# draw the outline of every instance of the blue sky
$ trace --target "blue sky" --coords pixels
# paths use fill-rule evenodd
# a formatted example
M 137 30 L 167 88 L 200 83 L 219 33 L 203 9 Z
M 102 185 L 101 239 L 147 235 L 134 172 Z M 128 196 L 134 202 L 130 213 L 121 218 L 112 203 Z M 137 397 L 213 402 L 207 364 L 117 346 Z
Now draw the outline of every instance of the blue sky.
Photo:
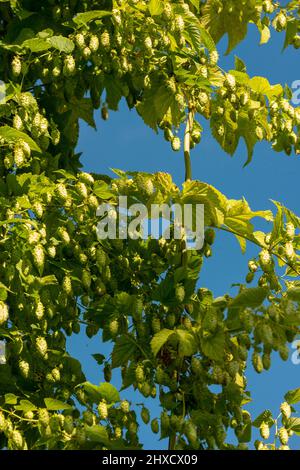
M 261 143 L 257 145 L 252 163 L 244 169 L 246 154 L 245 146 L 242 142 L 233 158 L 225 154 L 210 134 L 208 125 L 203 118 L 202 124 L 205 131 L 201 144 L 192 152 L 193 178 L 210 183 L 223 192 L 227 197 L 239 199 L 245 197 L 254 210 L 273 209 L 270 199 L 278 200 L 300 215 L 299 182 L 300 161 L 297 157 L 273 152 L 269 144 Z M 157 135 L 150 129 L 146 127 L 135 111 L 129 111 L 123 102 L 118 113 L 111 112 L 108 122 L 102 121 L 98 111 L 96 116 L 97 128 L 96 132 L 83 123 L 81 127 L 81 134 L 78 150 L 83 152 L 82 161 L 85 170 L 110 174 L 110 168 L 150 172 L 161 171 L 171 173 L 175 182 L 180 185 L 184 177 L 183 156 L 172 151 L 161 135 Z M 247 39 L 233 52 L 246 62 L 249 76 L 261 75 L 267 77 L 272 84 L 278 83 L 291 85 L 293 81 L 300 79 L 299 52 L 289 48 L 281 54 L 284 36 L 276 33 L 268 45 L 259 46 L 259 35 L 255 27 L 251 25 Z M 247 271 L 247 261 L 256 251 L 250 246 L 246 255 L 242 255 L 236 240 L 224 233 L 219 233 L 214 248 L 214 256 L 206 262 L 198 284 L 212 289 L 216 295 L 235 292 L 231 287 L 232 283 L 243 282 Z M 270 371 L 257 375 L 249 366 L 248 375 L 248 387 L 252 392 L 253 402 L 248 408 L 255 416 L 267 408 L 278 414 L 279 406 L 286 391 L 300 386 L 300 366 L 294 366 L 290 360 L 284 363 L 275 354 L 272 358 L 273 365 Z M 70 343 L 71 353 L 80 359 L 89 380 L 97 384 L 104 379 L 95 361 L 90 358 L 90 354 L 108 351 L 107 345 L 103 346 L 99 337 L 91 341 L 80 335 Z M 156 442 L 151 432 L 143 425 L 142 430 L 142 439 L 147 449 L 166 447 L 166 442 Z M 234 66 L 234 53 L 228 57 L 222 56 L 220 62 L 223 69 L 228 70 Z M 154 401 L 151 405 L 152 417 L 160 415 L 157 405 Z M 226 50 L 226 39 L 218 46 L 221 54 Z M 127 397 L 135 401 L 137 397 L 129 390 Z M 296 438 L 293 444 L 293 448 L 300 448 Z M 118 385 L 119 381 L 117 373 L 113 378 Z

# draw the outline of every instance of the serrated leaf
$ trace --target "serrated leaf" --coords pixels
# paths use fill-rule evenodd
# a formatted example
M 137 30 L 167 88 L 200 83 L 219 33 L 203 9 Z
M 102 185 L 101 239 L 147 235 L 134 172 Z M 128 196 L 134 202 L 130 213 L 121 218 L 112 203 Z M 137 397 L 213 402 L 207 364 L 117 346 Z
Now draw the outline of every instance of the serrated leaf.
M 35 405 L 28 400 L 20 400 L 20 404 L 16 406 L 15 405 L 15 410 L 27 412 L 32 411 L 34 411 L 38 409 Z
M 294 389 L 287 392 L 284 397 L 287 403 L 291 404 L 289 405 L 295 404 L 299 402 L 300 402 L 300 388 L 296 388 L 298 389 Z
M 287 295 L 289 299 L 293 301 L 300 302 L 300 287 L 296 286 L 292 287 L 290 287 L 287 291 Z
M 161 0 L 150 0 L 149 5 L 148 3 L 148 8 L 151 15 L 152 16 L 154 16 L 161 15 L 164 9 L 164 2 Z
M 18 398 L 15 394 L 11 393 L 6 393 L 4 399 L 5 397 L 5 404 L 12 405 L 18 404 L 17 403 Z
M 22 47 L 24 47 L 30 49 L 30 51 L 35 53 L 40 52 L 42 52 L 47 50 L 51 47 L 51 43 L 50 45 L 49 42 L 41 38 L 32 38 L 26 40 L 22 43 Z
M 166 329 L 162 329 L 162 330 L 155 334 L 150 343 L 152 352 L 153 352 L 154 356 L 158 356 L 157 355 L 161 349 L 171 337 L 171 336 L 175 334 L 173 330 Z
M 28 143 L 31 149 L 37 152 L 41 153 L 41 149 L 40 148 L 33 139 L 26 134 L 9 126 L 4 126 L 0 127 L 0 137 L 2 137 L 7 140 L 13 143 L 19 141 L 19 140 L 23 140 Z
M 115 368 L 120 367 L 127 364 L 130 359 L 134 356 L 137 350 L 137 346 L 135 345 L 134 341 L 130 341 L 129 337 L 122 336 L 116 340 L 112 354 L 112 367 Z
M 107 11 L 98 10 L 95 10 L 91 11 L 77 14 L 73 19 L 73 21 L 77 26 L 87 25 L 89 22 L 109 16 L 111 16 L 111 12 Z
M 85 430 L 86 436 L 90 441 L 101 443 L 107 446 L 109 445 L 109 438 L 106 430 L 103 426 L 99 425 L 96 425 L 92 426 L 85 426 Z
M 116 388 L 112 385 L 108 383 L 103 383 L 98 386 L 90 383 L 91 382 L 84 382 L 81 386 L 89 396 L 91 400 L 95 403 L 99 403 L 103 398 L 109 403 L 115 403 L 120 401 L 120 397 L 119 393 Z
M 289 418 L 285 427 L 289 430 L 293 431 L 295 434 L 300 435 L 300 418 L 290 417 L 292 418 Z
M 105 360 L 105 356 L 101 354 L 95 353 L 97 354 L 92 354 L 92 356 L 96 361 L 98 365 L 102 365 Z
M 272 427 L 274 423 L 274 419 L 273 418 L 272 413 L 270 410 L 266 410 L 260 414 L 253 422 L 252 424 L 253 426 L 258 428 L 260 427 L 262 423 L 264 423 L 268 424 L 269 427 Z
M 103 181 L 99 181 L 101 180 L 95 182 L 93 189 L 94 194 L 100 198 L 101 199 L 105 200 L 110 199 L 114 197 L 114 193 L 113 192 L 110 188 L 108 184 Z
M 264 301 L 267 296 L 269 291 L 267 288 L 259 287 L 252 288 L 245 288 L 231 301 L 230 306 L 232 308 L 246 307 L 250 307 L 254 308 L 260 306 Z
M 235 70 L 242 73 L 246 73 L 247 71 L 246 65 L 242 59 L 241 59 L 237 56 L 235 56 Z
M 63 410 L 72 409 L 72 406 L 61 401 L 53 398 L 45 398 L 44 400 L 46 408 L 49 410 L 54 411 Z
M 54 48 L 60 51 L 60 52 L 64 52 L 68 54 L 74 51 L 75 45 L 73 41 L 63 36 L 53 36 L 47 39 L 47 40 L 53 48 Z
M 194 335 L 193 335 L 189 332 L 185 330 L 178 329 L 177 331 L 176 329 L 176 335 L 178 339 L 178 354 L 181 356 L 192 356 L 196 351 L 196 343 Z
M 204 355 L 211 359 L 218 361 L 222 361 L 224 357 L 225 337 L 224 333 L 221 331 L 217 331 L 214 335 L 206 337 L 202 337 L 200 341 L 201 343 L 201 347 Z
M 112 384 L 108 383 L 103 383 L 99 385 L 98 389 L 103 399 L 104 399 L 109 403 L 115 403 L 120 401 L 120 396 L 118 391 Z

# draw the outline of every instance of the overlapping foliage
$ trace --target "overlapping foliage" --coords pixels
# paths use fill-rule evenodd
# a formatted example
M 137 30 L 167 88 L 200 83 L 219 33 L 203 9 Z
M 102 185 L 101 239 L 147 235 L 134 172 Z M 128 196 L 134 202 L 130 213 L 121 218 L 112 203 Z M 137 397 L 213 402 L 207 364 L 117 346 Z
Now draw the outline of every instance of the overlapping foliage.
M 286 30 L 285 46 L 300 47 L 298 2 L 291 2 L 285 7 L 270 1 L 210 0 L 200 1 L 66 1 L 0 0 L 0 77 L 7 91 L 0 105 L 0 163 L 1 231 L 0 338 L 7 341 L 7 365 L 0 365 L 0 447 L 16 449 L 108 449 L 140 448 L 136 405 L 123 400 L 111 383 L 113 369 L 122 369 L 122 388 L 134 387 L 145 397 L 140 416 L 153 432 L 169 439 L 169 449 L 224 449 L 247 448 L 253 426 L 260 427 L 262 438 L 268 440 L 272 425 L 282 449 L 286 449 L 290 433 L 300 433 L 299 418 L 291 418 L 292 406 L 300 400 L 299 389 L 288 393 L 281 407 L 282 428 L 267 410 L 254 421 L 243 407 L 251 400 L 245 378 L 248 355 L 259 374 L 271 367 L 271 353 L 276 350 L 284 361 L 289 357 L 288 345 L 297 337 L 300 322 L 299 245 L 300 218 L 276 201 L 273 211 L 253 212 L 245 200 L 231 200 L 208 184 L 192 180 L 190 152 L 201 140 L 203 118 L 210 121 L 212 134 L 226 152 L 233 155 L 242 137 L 247 144 L 249 164 L 256 143 L 267 139 L 276 151 L 299 154 L 300 110 L 290 105 L 291 91 L 262 77 L 249 77 L 244 63 L 236 58 L 235 70 L 224 72 L 218 65 L 217 42 L 227 33 L 229 40 L 228 53 L 246 37 L 249 22 L 257 24 L 263 44 L 271 38 L 271 25 L 277 31 Z M 118 170 L 116 178 L 82 172 L 77 147 L 80 118 L 95 128 L 94 110 L 101 109 L 103 120 L 108 118 L 109 110 L 117 110 L 122 97 L 154 131 L 162 131 L 175 152 L 183 148 L 187 179 L 180 190 L 167 174 L 126 173 Z M 185 240 L 126 240 L 98 241 L 96 209 L 103 202 L 116 203 L 119 195 L 125 195 L 133 202 L 168 204 L 202 203 L 205 207 L 205 243 L 202 250 L 186 251 Z M 201 266 L 211 255 L 215 234 L 224 231 L 232 233 L 245 251 L 247 242 L 257 245 L 257 258 L 250 260 L 246 284 L 241 284 L 236 297 L 217 297 L 201 286 Z M 112 356 L 94 355 L 99 367 L 103 365 L 106 383 L 97 386 L 86 382 L 80 363 L 67 353 L 66 336 L 79 333 L 83 324 L 88 338 L 97 335 L 113 343 Z M 156 397 L 161 401 L 162 414 L 151 419 L 148 402 Z M 251 221 L 258 216 L 270 223 L 267 234 L 257 230 Z M 234 429 L 238 443 L 228 443 L 226 436 L 230 427 Z M 276 444 L 255 443 L 257 448 L 276 448 Z M 184 143 L 177 135 L 182 124 L 185 128 Z M 219 385 L 218 393 L 211 385 Z

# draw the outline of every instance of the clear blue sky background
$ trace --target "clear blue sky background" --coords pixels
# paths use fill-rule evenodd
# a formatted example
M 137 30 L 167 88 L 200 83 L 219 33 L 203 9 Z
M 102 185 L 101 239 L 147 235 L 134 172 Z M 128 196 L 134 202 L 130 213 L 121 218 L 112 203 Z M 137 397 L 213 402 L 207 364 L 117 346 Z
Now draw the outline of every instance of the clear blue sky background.
M 300 161 L 296 156 L 290 157 L 272 151 L 270 145 L 262 143 L 257 145 L 252 163 L 245 168 L 246 152 L 244 144 L 240 144 L 236 155 L 232 158 L 224 153 L 211 136 L 207 124 L 203 118 L 205 132 L 202 142 L 193 152 L 193 177 L 212 184 L 224 193 L 227 197 L 240 199 L 244 196 L 254 210 L 273 209 L 270 199 L 278 200 L 300 215 L 299 184 Z M 146 127 L 135 111 L 128 111 L 124 102 L 117 113 L 111 112 L 109 122 L 102 121 L 98 112 L 96 118 L 98 130 L 96 132 L 83 123 L 81 127 L 81 134 L 78 150 L 83 152 L 82 160 L 85 170 L 110 174 L 110 168 L 151 172 L 162 171 L 171 173 L 176 183 L 180 185 L 184 178 L 183 156 L 171 151 L 169 144 L 165 142 L 162 135 L 157 135 L 150 129 Z M 299 54 L 292 47 L 281 53 L 284 36 L 276 33 L 268 45 L 259 46 L 259 35 L 255 27 L 251 25 L 247 39 L 234 52 L 245 61 L 251 76 L 259 75 L 267 77 L 272 84 L 278 83 L 291 85 L 294 80 L 300 79 Z M 236 292 L 230 287 L 233 282 L 244 282 L 248 260 L 256 251 L 250 247 L 246 255 L 242 255 L 235 240 L 222 232 L 218 235 L 214 250 L 214 256 L 206 261 L 198 284 L 212 289 L 216 295 Z M 248 387 L 252 392 L 253 403 L 247 407 L 255 416 L 267 408 L 278 414 L 279 406 L 286 391 L 300 386 L 300 366 L 294 366 L 290 360 L 284 363 L 274 354 L 272 358 L 273 364 L 271 370 L 260 375 L 256 374 L 250 365 L 248 372 Z M 80 335 L 70 343 L 71 353 L 80 359 L 89 380 L 97 384 L 103 380 L 102 372 L 90 355 L 110 351 L 109 346 L 101 344 L 101 339 L 97 337 L 91 341 Z M 166 448 L 166 441 L 159 442 L 147 427 L 142 426 L 142 438 L 146 449 Z M 226 70 L 233 68 L 234 58 L 233 54 L 228 57 L 222 56 L 219 64 Z M 152 417 L 159 416 L 160 412 L 156 401 L 149 399 Z M 130 390 L 123 394 L 132 401 L 142 401 Z M 226 49 L 226 40 L 222 40 L 219 50 L 222 54 Z M 300 448 L 300 442 L 298 437 L 293 440 L 293 448 Z M 120 384 L 118 374 L 114 372 L 113 383 Z

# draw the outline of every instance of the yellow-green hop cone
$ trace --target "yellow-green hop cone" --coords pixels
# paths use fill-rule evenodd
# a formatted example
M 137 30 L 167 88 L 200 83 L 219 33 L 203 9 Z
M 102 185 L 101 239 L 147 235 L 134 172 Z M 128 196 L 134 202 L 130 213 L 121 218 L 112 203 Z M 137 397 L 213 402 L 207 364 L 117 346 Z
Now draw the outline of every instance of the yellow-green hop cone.
M 291 415 L 291 409 L 290 405 L 286 402 L 283 402 L 280 407 L 280 410 L 284 418 L 289 419 Z

